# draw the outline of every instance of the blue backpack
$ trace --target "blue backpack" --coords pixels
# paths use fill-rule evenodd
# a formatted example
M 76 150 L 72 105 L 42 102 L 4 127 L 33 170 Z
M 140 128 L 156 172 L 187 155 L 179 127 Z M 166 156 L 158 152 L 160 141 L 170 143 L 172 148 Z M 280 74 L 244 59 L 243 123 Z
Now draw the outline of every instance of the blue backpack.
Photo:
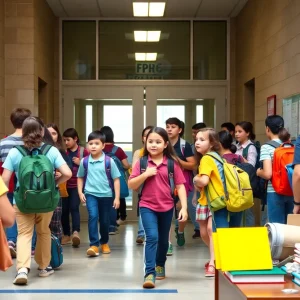
M 52 234 L 51 235 L 51 259 L 50 264 L 53 269 L 57 268 L 61 266 L 63 262 L 63 249 L 60 242 L 58 238 Z

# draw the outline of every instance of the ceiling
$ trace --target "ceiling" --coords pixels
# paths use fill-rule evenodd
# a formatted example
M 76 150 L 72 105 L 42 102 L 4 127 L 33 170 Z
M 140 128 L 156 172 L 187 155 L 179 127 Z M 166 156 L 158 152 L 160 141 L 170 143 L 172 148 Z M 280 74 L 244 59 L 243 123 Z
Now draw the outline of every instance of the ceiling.
M 133 0 L 46 0 L 55 15 L 59 17 L 88 17 L 111 18 L 133 18 L 133 8 L 132 4 Z M 153 2 L 166 2 L 165 18 L 225 18 L 237 16 L 247 2 L 249 0 L 150 0 Z M 137 2 L 147 2 L 147 0 L 141 1 L 134 1 Z

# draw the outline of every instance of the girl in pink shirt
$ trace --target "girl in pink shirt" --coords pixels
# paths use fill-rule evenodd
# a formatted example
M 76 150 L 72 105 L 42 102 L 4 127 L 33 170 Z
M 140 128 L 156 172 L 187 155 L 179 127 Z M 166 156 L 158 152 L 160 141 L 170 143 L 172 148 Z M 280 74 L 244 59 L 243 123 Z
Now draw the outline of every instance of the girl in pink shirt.
M 184 185 L 185 181 L 181 168 L 178 163 L 172 146 L 169 141 L 168 135 L 164 128 L 156 127 L 148 132 L 144 149 L 144 155 L 148 158 L 146 171 L 141 172 L 140 161 L 136 162 L 128 182 L 128 188 L 135 190 L 139 190 L 140 186 L 144 185 L 140 198 L 139 208 L 146 237 L 144 256 L 145 265 L 144 288 L 155 288 L 155 279 L 160 280 L 165 278 L 165 268 L 166 256 L 168 248 L 169 232 L 171 225 L 174 209 L 174 200 L 172 197 L 169 181 L 168 166 L 168 160 L 174 160 L 174 181 L 181 204 L 181 209 L 178 215 L 179 222 L 183 222 L 187 220 L 187 199 Z

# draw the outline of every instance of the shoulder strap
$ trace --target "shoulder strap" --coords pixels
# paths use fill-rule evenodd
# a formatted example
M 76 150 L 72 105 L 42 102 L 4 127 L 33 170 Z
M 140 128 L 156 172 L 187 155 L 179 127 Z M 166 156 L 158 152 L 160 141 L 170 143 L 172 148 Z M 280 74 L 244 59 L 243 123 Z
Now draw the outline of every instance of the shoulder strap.
M 249 150 L 249 148 L 252 144 L 255 148 L 255 144 L 251 143 L 247 145 L 246 148 L 243 148 L 242 155 L 245 159 L 247 159 Z
M 184 156 L 186 141 L 184 139 L 180 138 L 180 148 L 183 156 Z
M 269 141 L 266 143 L 266 144 L 271 146 L 275 148 L 278 148 L 281 144 L 273 140 Z
M 41 153 L 44 155 L 46 155 L 51 148 L 52 146 L 53 145 L 45 144 L 41 147 Z
M 79 158 L 82 159 L 83 157 L 84 151 L 84 147 L 78 146 L 79 148 Z
M 114 187 L 113 180 L 111 174 L 111 158 L 107 155 L 105 155 L 105 168 L 106 174 L 108 181 L 110 187 L 112 191 L 114 191 Z
M 167 162 L 168 172 L 169 183 L 170 185 L 172 197 L 174 194 L 175 187 L 174 176 L 174 160 L 168 158 Z
M 144 173 L 146 171 L 148 163 L 148 157 L 146 156 L 142 156 L 139 161 L 140 161 L 140 174 Z M 140 185 L 138 195 L 139 199 L 141 196 L 144 185 L 145 182 L 144 182 Z
M 26 156 L 30 154 L 29 150 L 23 146 L 21 145 L 15 146 L 16 150 L 17 148 L 19 152 L 24 156 Z
M 115 155 L 117 150 L 118 150 L 118 146 L 114 145 L 111 151 L 112 154 Z
M 204 154 L 211 157 L 219 161 L 222 165 L 224 164 L 224 160 L 217 154 L 217 156 L 215 152 L 209 152 L 206 154 Z
M 84 189 L 87 178 L 88 170 L 88 164 L 89 156 L 86 156 L 83 161 L 84 173 L 84 180 L 83 189 Z

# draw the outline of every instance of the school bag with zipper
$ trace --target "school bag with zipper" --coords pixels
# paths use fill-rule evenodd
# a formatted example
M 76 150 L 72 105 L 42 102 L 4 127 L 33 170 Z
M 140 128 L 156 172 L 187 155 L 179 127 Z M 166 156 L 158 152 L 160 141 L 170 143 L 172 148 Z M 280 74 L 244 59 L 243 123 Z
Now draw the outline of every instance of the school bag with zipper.
M 19 185 L 15 191 L 14 196 L 18 209 L 23 213 L 44 213 L 54 211 L 58 204 L 60 197 L 58 189 L 56 185 L 54 173 L 54 166 L 46 155 L 52 146 L 45 144 L 40 148 L 35 148 L 30 151 L 23 146 L 16 146 L 16 148 L 23 156 L 20 162 L 18 172 L 18 177 Z
M 252 207 L 253 205 L 253 194 L 252 189 L 250 183 L 249 176 L 246 172 L 235 165 L 228 163 L 220 157 L 216 152 L 210 152 L 205 155 L 213 158 L 222 164 L 223 168 L 225 183 L 224 181 L 225 199 L 224 199 L 226 206 L 227 210 L 231 212 L 240 212 Z M 220 209 L 224 208 L 224 204 L 222 205 L 221 199 L 213 199 L 210 197 L 209 201 L 211 204 L 211 210 L 216 211 Z M 215 200 L 218 200 L 218 204 L 214 203 Z
M 53 269 L 59 268 L 62 265 L 63 261 L 63 248 L 59 240 L 55 235 L 51 234 L 51 259 L 50 264 Z
M 106 151 L 103 152 L 112 159 L 113 159 L 121 175 L 119 179 L 120 181 L 120 198 L 125 198 L 129 196 L 129 192 L 128 185 L 127 185 L 125 173 L 122 163 L 116 155 L 116 150 L 117 152 L 118 148 L 115 144 L 110 152 Z
M 178 217 L 178 213 L 176 207 L 176 205 L 179 199 L 176 188 L 174 180 L 174 160 L 168 158 L 167 161 L 168 176 L 170 188 L 171 195 L 174 201 L 175 216 L 176 220 Z M 148 156 L 144 156 L 140 158 L 140 174 L 144 173 L 146 171 L 148 164 Z M 143 188 L 145 184 L 145 180 L 139 188 L 138 195 L 137 215 L 139 216 L 139 203 L 141 199 L 142 193 Z

